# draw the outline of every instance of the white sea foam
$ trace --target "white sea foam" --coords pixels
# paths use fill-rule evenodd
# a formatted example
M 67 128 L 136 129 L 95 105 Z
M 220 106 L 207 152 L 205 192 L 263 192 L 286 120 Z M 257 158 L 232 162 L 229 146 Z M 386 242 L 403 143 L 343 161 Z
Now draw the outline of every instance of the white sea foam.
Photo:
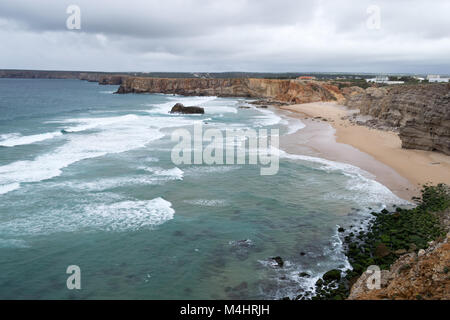
M 327 171 L 327 172 L 338 171 L 350 178 L 347 184 L 347 189 L 357 191 L 359 192 L 355 192 L 355 199 L 359 202 L 365 202 L 365 204 L 373 203 L 396 204 L 409 204 L 409 202 L 398 197 L 394 194 L 385 186 L 374 180 L 374 176 L 367 172 L 355 166 L 348 164 L 338 162 L 310 156 L 289 154 L 281 150 L 279 150 L 280 157 L 294 160 L 298 160 L 316 163 L 321 165 L 319 169 Z
M 257 116 L 253 118 L 256 120 L 256 126 L 273 126 L 279 124 L 282 120 L 283 119 L 274 112 L 270 110 L 261 108 L 253 108 L 263 114 L 263 116 Z
M 132 114 L 128 114 L 123 116 L 108 117 L 88 118 L 81 118 L 67 119 L 60 121 L 56 121 L 63 123 L 79 123 L 75 126 L 65 127 L 64 130 L 69 133 L 74 132 L 79 132 L 92 129 L 106 127 L 116 124 L 120 123 L 124 123 L 131 122 L 139 120 L 139 116 Z
M 297 119 L 293 119 L 288 121 L 288 130 L 286 134 L 288 135 L 293 134 L 302 129 L 306 126 L 305 125 L 301 120 Z
M 86 159 L 94 158 L 106 155 L 112 153 L 119 153 L 138 148 L 143 147 L 148 143 L 161 138 L 165 135 L 157 129 L 158 125 L 155 123 L 155 128 L 151 128 L 146 117 L 131 116 L 127 117 L 118 117 L 120 120 L 114 119 L 83 119 L 84 122 L 101 123 L 102 131 L 83 135 L 67 135 L 68 142 L 62 146 L 49 153 L 37 157 L 33 160 L 27 160 L 14 162 L 0 167 L 0 186 L 4 189 L 11 189 L 11 184 L 18 183 L 37 182 L 51 178 L 60 175 L 62 169 L 76 162 Z
M 0 195 L 3 194 L 7 193 L 20 188 L 20 184 L 18 183 L 12 183 L 8 184 L 0 185 Z
M 205 106 L 204 109 L 205 109 L 205 113 L 210 114 L 217 114 L 232 113 L 236 113 L 238 112 L 237 108 L 228 106 Z
M 192 166 L 184 169 L 186 175 L 192 175 L 197 176 L 208 175 L 212 173 L 226 173 L 232 171 L 237 170 L 241 168 L 241 166 L 233 165 L 228 165 L 218 166 L 220 165 L 207 166 L 203 165 L 205 166 Z
M 299 294 L 299 288 L 303 288 L 305 292 L 308 291 L 313 295 L 315 294 L 315 284 L 319 278 L 321 278 L 325 272 L 331 269 L 338 269 L 344 272 L 352 269 L 347 257 L 344 253 L 343 249 L 343 245 L 336 228 L 335 232 L 328 246 L 325 246 L 322 253 L 317 253 L 315 257 L 326 257 L 325 264 L 317 263 L 313 270 L 303 265 L 299 261 L 293 262 L 285 259 L 283 268 L 279 268 L 276 262 L 272 260 L 260 260 L 259 262 L 265 267 L 268 274 L 269 281 L 274 282 L 277 284 L 269 293 L 273 299 L 280 299 L 287 296 L 293 299 Z M 299 276 L 305 271 L 309 276 Z
M 0 143 L 2 143 L 4 141 L 14 138 L 20 137 L 22 135 L 19 133 L 9 133 L 7 134 L 0 134 Z
M 167 221 L 173 219 L 175 211 L 172 207 L 171 203 L 159 197 L 151 200 L 131 200 L 108 203 L 79 205 L 69 209 L 47 210 L 41 214 L 15 219 L 0 223 L 0 233 L 7 235 L 37 235 L 50 234 L 60 232 L 86 232 L 99 230 L 104 231 L 129 231 L 142 229 L 160 225 Z
M 106 205 L 104 204 L 93 206 L 89 206 L 85 207 L 87 215 L 92 218 L 88 223 L 90 227 L 95 226 L 109 230 L 115 231 L 136 230 L 145 227 L 159 225 L 169 220 L 173 219 L 175 211 L 172 207 L 171 203 L 161 198 L 156 198 L 156 199 L 145 201 L 124 201 Z
M 27 248 L 31 247 L 23 240 L 17 239 L 0 239 L 0 248 Z
M 196 199 L 192 200 L 188 200 L 182 201 L 189 204 L 198 206 L 215 207 L 220 207 L 225 206 L 226 202 L 226 200 L 218 199 Z
M 174 168 L 169 169 L 153 168 L 145 168 L 146 171 L 149 171 L 153 173 L 158 176 L 168 177 L 169 180 L 182 180 L 184 172 L 180 169 L 176 167 Z
M 98 192 L 116 188 L 133 186 L 156 185 L 162 183 L 169 180 L 165 177 L 160 177 L 153 175 L 141 175 L 139 176 L 132 176 L 120 177 L 97 179 L 94 181 L 81 181 L 71 182 L 55 183 L 48 186 L 51 187 L 69 188 L 73 189 L 87 191 L 93 191 Z
M 0 167 L 0 194 L 8 192 L 18 188 L 20 183 L 37 182 L 59 176 L 64 168 L 79 161 L 99 157 L 113 153 L 119 153 L 143 147 L 150 142 L 160 139 L 165 135 L 159 130 L 167 128 L 190 125 L 202 120 L 196 120 L 172 117 L 160 117 L 140 116 L 132 114 L 122 116 L 110 117 L 80 118 L 60 120 L 61 123 L 70 123 L 76 125 L 66 127 L 66 132 L 78 132 L 90 129 L 96 129 L 91 133 L 72 135 L 66 134 L 67 143 L 49 153 L 37 157 L 33 160 L 18 161 Z M 180 176 L 180 172 L 173 171 L 165 174 Z
M 22 145 L 26 145 L 54 138 L 63 135 L 58 131 L 56 132 L 51 132 L 33 135 L 29 135 L 23 136 L 18 133 L 3 135 L 0 136 L 0 146 L 8 147 L 12 147 Z
M 145 162 L 158 162 L 159 160 L 158 158 L 154 157 L 147 157 L 146 159 L 145 157 Z

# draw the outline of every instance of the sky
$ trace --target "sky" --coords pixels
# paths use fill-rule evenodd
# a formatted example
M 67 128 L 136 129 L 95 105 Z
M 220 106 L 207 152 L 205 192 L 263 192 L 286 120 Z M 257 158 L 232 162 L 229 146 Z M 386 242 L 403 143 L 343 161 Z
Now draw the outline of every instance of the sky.
M 450 74 L 450 0 L 353 0 L 129 0 L 125 1 L 101 0 L 0 0 L 0 69 L 76 70 L 122 72 L 213 72 L 236 71 L 259 72 L 338 72 L 425 73 Z

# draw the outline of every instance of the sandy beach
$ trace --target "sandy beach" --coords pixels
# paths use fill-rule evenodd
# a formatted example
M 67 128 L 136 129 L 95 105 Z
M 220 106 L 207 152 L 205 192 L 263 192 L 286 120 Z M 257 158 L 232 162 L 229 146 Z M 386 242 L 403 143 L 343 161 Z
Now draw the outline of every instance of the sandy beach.
M 407 200 L 418 195 L 422 185 L 428 183 L 434 184 L 441 183 L 450 183 L 450 157 L 440 153 L 427 151 L 402 149 L 400 139 L 397 133 L 379 130 L 357 125 L 342 119 L 352 111 L 336 103 L 322 102 L 316 103 L 300 104 L 281 107 L 281 109 L 292 111 L 290 115 L 301 119 L 307 127 L 289 136 L 282 142 L 282 146 L 289 152 L 294 152 L 305 145 L 318 155 L 328 159 L 355 165 L 374 175 L 376 180 L 390 188 L 397 195 Z

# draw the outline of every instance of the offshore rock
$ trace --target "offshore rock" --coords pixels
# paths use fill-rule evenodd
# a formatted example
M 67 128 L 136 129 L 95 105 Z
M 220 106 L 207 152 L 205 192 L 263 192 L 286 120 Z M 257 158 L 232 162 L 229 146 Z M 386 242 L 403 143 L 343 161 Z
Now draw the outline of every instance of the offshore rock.
M 185 107 L 183 104 L 179 103 L 175 104 L 177 105 L 174 105 L 170 112 L 171 113 L 193 114 L 204 114 L 204 109 L 200 107 L 194 106 Z

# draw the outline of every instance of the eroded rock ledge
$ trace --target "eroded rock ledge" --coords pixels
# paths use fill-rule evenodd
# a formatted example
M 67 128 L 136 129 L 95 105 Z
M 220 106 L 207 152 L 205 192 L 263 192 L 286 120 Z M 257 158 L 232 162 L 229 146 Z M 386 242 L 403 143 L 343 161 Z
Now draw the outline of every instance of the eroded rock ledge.
M 421 85 L 404 85 L 380 88 L 372 87 L 365 89 L 352 87 L 343 89 L 343 93 L 346 98 L 346 105 L 351 108 L 360 109 L 361 114 L 373 117 L 384 126 L 398 129 L 403 148 L 437 151 L 450 155 L 450 84 L 425 84 Z
M 246 78 L 226 79 L 186 79 L 152 78 L 128 77 L 122 81 L 117 93 L 121 94 L 128 93 L 160 93 L 186 95 L 232 97 L 262 98 L 287 103 L 304 103 L 326 101 L 334 101 L 343 102 L 344 98 L 337 86 L 322 82 L 305 82 L 294 80 L 250 79 Z

